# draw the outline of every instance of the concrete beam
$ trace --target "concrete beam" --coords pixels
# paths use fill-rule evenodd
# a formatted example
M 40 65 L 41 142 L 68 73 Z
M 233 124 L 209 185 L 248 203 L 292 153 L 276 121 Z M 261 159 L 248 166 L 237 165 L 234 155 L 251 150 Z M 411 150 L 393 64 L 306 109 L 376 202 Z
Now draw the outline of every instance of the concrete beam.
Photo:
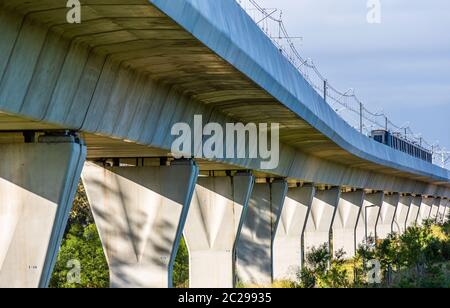
M 393 225 L 395 217 L 396 209 L 399 203 L 400 197 L 399 193 L 395 193 L 391 195 L 385 195 L 383 203 L 380 212 L 376 228 L 376 239 L 386 239 L 388 235 L 393 232 Z
M 407 218 L 406 223 L 406 229 L 413 226 L 417 224 L 418 217 L 419 215 L 420 209 L 422 202 L 422 197 L 420 196 L 415 196 L 417 197 L 413 197 L 410 208 Z
M 198 169 L 193 161 L 178 161 L 169 166 L 151 167 L 103 167 L 90 162 L 86 164 L 82 175 L 87 194 L 104 248 L 110 270 L 111 286 L 115 288 L 122 287 L 171 287 L 173 266 L 198 174 Z
M 273 243 L 280 218 L 284 202 L 288 189 L 287 182 L 283 180 L 276 180 L 271 184 L 255 184 L 253 190 L 249 203 L 248 213 L 245 219 L 237 247 L 237 272 L 239 281 L 245 284 L 254 284 L 262 286 L 267 286 L 273 282 Z
M 312 184 L 300 187 L 289 188 L 284 204 L 279 224 L 277 229 L 273 246 L 273 268 L 275 280 L 296 280 L 297 276 L 303 264 L 304 255 L 303 246 L 303 236 L 306 224 L 306 220 L 315 194 L 315 188 Z
M 420 208 L 418 217 L 417 222 L 419 226 L 422 226 L 424 222 L 430 218 L 431 210 L 432 206 L 434 202 L 434 198 L 432 197 L 425 197 L 423 198 L 422 199 L 422 203 Z
M 337 211 L 333 224 L 333 246 L 334 254 L 340 250 L 344 250 L 346 258 L 352 258 L 355 256 L 357 247 L 356 244 L 356 228 L 361 209 L 365 198 L 364 199 L 365 194 L 363 190 L 359 190 L 355 192 L 348 192 L 342 193 L 338 204 Z
M 438 217 L 438 213 L 441 202 L 441 198 L 435 198 L 433 203 L 431 207 L 430 215 L 429 219 L 433 220 L 431 221 L 436 221 Z
M 333 221 L 341 194 L 340 187 L 335 187 L 328 190 L 316 191 L 311 207 L 311 209 L 307 221 L 304 237 L 304 248 L 308 251 L 314 248 L 316 248 L 324 244 L 327 244 L 331 252 L 330 234 L 331 235 Z
M 195 191 L 184 230 L 184 234 L 189 251 L 190 269 L 190 288 L 233 288 L 235 283 L 234 271 L 235 259 L 235 246 L 236 240 L 239 236 L 243 220 L 247 211 L 248 202 L 253 188 L 254 178 L 250 173 L 239 173 L 234 177 L 202 177 L 198 178 Z
M 406 223 L 412 202 L 413 198 L 411 195 L 403 195 L 399 197 L 399 202 L 398 204 L 395 212 L 394 221 L 392 226 L 393 232 L 399 234 L 403 234 L 406 230 Z
M 52 273 L 73 201 L 82 168 L 86 155 L 86 148 L 78 143 L 73 137 L 43 137 L 39 143 L 27 144 L 1 144 L 0 149 L 0 288 L 24 288 L 47 287 Z
M 380 211 L 383 204 L 384 198 L 384 192 L 376 192 L 378 193 L 365 194 L 365 196 L 363 204 L 358 221 L 356 229 L 356 239 L 357 247 L 367 242 L 369 238 L 376 238 L 376 227 Z

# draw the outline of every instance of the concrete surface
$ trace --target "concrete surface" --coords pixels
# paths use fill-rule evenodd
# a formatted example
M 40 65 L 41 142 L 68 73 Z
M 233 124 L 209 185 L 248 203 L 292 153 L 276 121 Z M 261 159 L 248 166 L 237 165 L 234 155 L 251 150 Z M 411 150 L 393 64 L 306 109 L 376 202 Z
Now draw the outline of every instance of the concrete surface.
M 273 243 L 280 218 L 284 202 L 288 188 L 287 183 L 283 180 L 276 180 L 272 183 L 258 183 L 254 185 L 253 191 L 250 199 L 248 212 L 244 222 L 239 240 L 237 246 L 237 273 L 239 281 L 247 285 L 267 286 L 273 282 Z
M 376 235 L 376 227 L 381 208 L 383 204 L 384 198 L 384 192 L 375 192 L 377 193 L 365 194 L 364 200 L 363 204 L 358 221 L 356 229 L 356 239 L 357 247 L 363 244 L 367 243 L 368 239 L 375 239 Z
M 116 288 L 149 287 L 171 287 L 173 266 L 198 174 L 198 167 L 191 161 L 177 162 L 171 166 L 151 167 L 103 167 L 90 162 L 85 165 L 82 176 L 86 191 L 109 265 L 111 287 Z
M 189 211 L 184 230 L 184 235 L 189 252 L 190 266 L 190 274 L 189 287 L 194 288 L 232 288 L 235 284 L 235 246 L 247 209 L 255 178 L 250 173 L 242 173 L 232 177 L 199 177 Z
M 86 148 L 80 144 L 65 141 L 61 143 L 2 144 L 0 148 L 0 288 L 26 288 L 47 287 L 52 273 L 77 187 L 81 171 L 86 155 Z
M 306 185 L 302 187 L 295 187 L 289 188 L 284 204 L 279 224 L 276 233 L 273 246 L 273 271 L 275 280 L 287 280 L 296 281 L 299 272 L 303 265 L 304 254 L 303 247 L 303 236 L 306 224 L 306 220 L 315 194 L 315 187 L 312 185 Z
M 354 192 L 346 192 L 342 193 L 338 204 L 337 211 L 333 224 L 333 248 L 334 254 L 342 249 L 345 253 L 345 258 L 350 259 L 355 256 L 357 247 L 356 240 L 356 231 L 357 223 L 361 213 L 360 214 L 365 198 L 365 194 L 363 190 L 361 190 Z
M 385 195 L 383 203 L 380 212 L 376 228 L 376 239 L 386 239 L 388 235 L 393 232 L 393 225 L 395 217 L 396 210 L 399 203 L 400 197 L 401 196 L 397 193 L 389 195 Z
M 333 220 L 335 215 L 340 198 L 341 191 L 339 187 L 335 187 L 327 190 L 316 190 L 311 207 L 310 213 L 307 220 L 304 237 L 304 249 L 308 252 L 313 248 L 317 248 L 325 243 L 331 250 L 330 244 L 331 246 L 330 240 Z

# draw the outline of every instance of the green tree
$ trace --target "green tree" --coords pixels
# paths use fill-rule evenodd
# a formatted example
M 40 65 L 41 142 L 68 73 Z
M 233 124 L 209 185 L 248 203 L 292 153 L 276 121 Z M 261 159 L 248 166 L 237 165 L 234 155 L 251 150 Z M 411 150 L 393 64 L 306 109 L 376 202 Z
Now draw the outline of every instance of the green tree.
M 109 274 L 107 262 L 104 256 L 102 247 L 95 224 L 90 224 L 85 228 L 79 224 L 75 224 L 70 229 L 65 239 L 62 244 L 58 257 L 57 263 L 54 270 L 50 285 L 51 288 L 105 288 L 109 286 Z M 75 275 L 77 275 L 76 270 L 70 262 L 75 260 L 80 265 L 79 282 L 71 282 L 68 278 L 70 274 L 75 270 Z

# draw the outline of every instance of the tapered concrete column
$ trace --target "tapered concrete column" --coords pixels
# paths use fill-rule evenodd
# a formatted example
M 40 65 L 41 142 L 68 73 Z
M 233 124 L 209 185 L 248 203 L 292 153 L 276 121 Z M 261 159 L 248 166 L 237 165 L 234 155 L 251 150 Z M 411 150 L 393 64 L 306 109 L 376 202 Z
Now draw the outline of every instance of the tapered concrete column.
M 384 192 L 376 192 L 378 193 L 365 194 L 363 205 L 361 210 L 356 229 L 356 239 L 357 247 L 367 242 L 369 238 L 375 239 L 376 233 L 376 227 L 379 215 L 384 199 Z
M 284 202 L 288 189 L 287 182 L 283 180 L 277 180 L 270 184 L 255 184 L 253 190 L 249 203 L 248 212 L 245 219 L 237 247 L 237 272 L 239 281 L 247 285 L 256 284 L 256 285 L 265 286 L 273 282 L 273 243 Z
M 409 212 L 413 197 L 411 195 L 407 195 L 403 196 L 403 195 L 399 197 L 399 202 L 398 204 L 395 212 L 394 221 L 392 226 L 392 230 L 393 232 L 398 234 L 402 234 L 405 232 L 406 228 L 406 222 Z
M 406 229 L 413 226 L 417 224 L 418 214 L 419 216 L 420 207 L 422 203 L 422 197 L 420 196 L 415 196 L 417 197 L 413 197 L 409 211 L 406 222 Z
M 436 221 L 438 217 L 438 213 L 441 202 L 441 198 L 435 198 L 433 203 L 431 207 L 430 215 L 429 219 L 433 220 L 431 221 Z
M 0 288 L 24 288 L 47 287 L 51 276 L 78 184 L 81 171 L 86 155 L 86 148 L 71 136 L 51 137 L 40 137 L 39 143 L 16 144 L 0 144 Z
M 420 226 L 422 226 L 424 222 L 430 218 L 431 210 L 432 206 L 434 202 L 434 198 L 432 197 L 423 197 L 422 200 L 421 206 L 419 210 L 419 214 L 417 220 L 417 224 Z
M 331 252 L 330 236 L 332 229 L 332 225 L 340 197 L 341 192 L 339 187 L 335 187 L 329 190 L 316 191 L 311 207 L 311 209 L 307 221 L 304 237 L 304 247 L 307 252 L 324 244 L 327 244 Z
M 447 199 L 441 199 L 440 205 L 438 211 L 437 218 L 437 222 L 440 223 L 444 222 L 444 220 L 445 218 L 448 201 Z
M 342 249 L 346 253 L 344 258 L 354 258 L 357 249 L 356 242 L 356 228 L 361 209 L 364 201 L 364 196 L 365 194 L 363 190 L 359 190 L 355 192 L 348 192 L 342 193 L 338 205 L 337 210 L 333 224 L 333 249 L 335 253 Z
M 248 204 L 254 182 L 254 176 L 248 173 L 242 173 L 232 177 L 199 177 L 191 204 L 184 231 L 185 237 L 189 252 L 190 262 L 190 288 L 232 288 L 234 284 L 235 244 L 239 235 Z
M 170 166 L 150 167 L 103 167 L 90 162 L 85 164 L 82 176 L 86 191 L 103 245 L 110 269 L 111 286 L 115 288 L 122 287 L 172 287 L 172 270 L 195 185 L 198 173 L 198 169 L 193 161 L 177 161 Z
M 315 193 L 315 189 L 313 185 L 308 185 L 301 187 L 289 188 L 284 204 L 279 224 L 275 236 L 273 252 L 273 268 L 275 280 L 296 280 L 299 272 L 302 266 L 303 257 L 303 235 L 306 224 L 306 219 Z
M 447 199 L 447 203 L 444 214 L 444 223 L 445 223 L 449 220 L 450 208 L 450 200 Z
M 376 239 L 386 239 L 388 235 L 393 232 L 393 225 L 397 206 L 399 202 L 400 197 L 401 196 L 397 193 L 390 195 L 385 195 L 378 219 L 376 230 Z

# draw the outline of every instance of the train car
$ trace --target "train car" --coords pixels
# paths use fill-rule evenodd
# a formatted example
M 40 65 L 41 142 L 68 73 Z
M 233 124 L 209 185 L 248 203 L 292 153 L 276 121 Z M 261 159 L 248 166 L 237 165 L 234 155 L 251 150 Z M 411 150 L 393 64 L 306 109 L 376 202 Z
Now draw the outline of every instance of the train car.
M 386 145 L 390 147 L 403 152 L 420 159 L 428 162 L 432 164 L 432 153 L 421 146 L 410 141 L 403 137 L 399 134 L 394 134 L 388 131 L 384 130 L 373 130 L 371 136 L 371 138 L 378 142 Z

